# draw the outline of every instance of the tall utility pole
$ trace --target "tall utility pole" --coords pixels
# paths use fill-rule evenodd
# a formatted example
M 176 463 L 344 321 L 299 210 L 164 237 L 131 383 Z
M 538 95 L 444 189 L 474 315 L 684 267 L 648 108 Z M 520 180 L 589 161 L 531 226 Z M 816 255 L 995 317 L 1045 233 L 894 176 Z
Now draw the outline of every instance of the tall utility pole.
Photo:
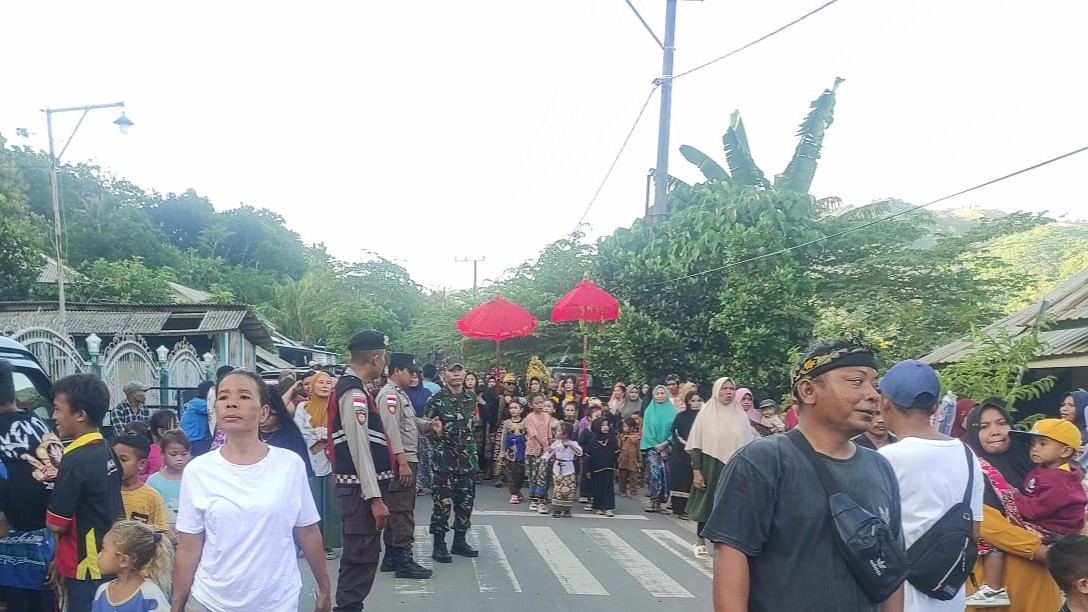
M 666 12 L 663 54 L 662 74 L 658 79 L 661 89 L 661 100 L 659 122 L 657 157 L 654 180 L 655 184 L 654 201 L 650 221 L 657 222 L 665 220 L 668 212 L 667 194 L 668 180 L 668 162 L 671 116 L 671 106 L 672 98 L 677 0 L 666 0 Z
M 477 258 L 461 257 L 454 258 L 456 263 L 466 263 L 471 262 L 473 265 L 473 288 L 474 290 L 478 289 L 478 263 L 485 261 L 484 257 Z

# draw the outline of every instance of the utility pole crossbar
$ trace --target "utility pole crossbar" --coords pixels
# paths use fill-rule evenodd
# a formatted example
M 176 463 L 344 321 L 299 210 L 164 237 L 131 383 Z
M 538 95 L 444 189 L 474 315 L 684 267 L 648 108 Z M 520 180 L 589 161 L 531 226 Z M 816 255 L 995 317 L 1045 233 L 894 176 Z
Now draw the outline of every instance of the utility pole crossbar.
M 485 257 L 476 258 L 462 257 L 456 257 L 454 262 L 461 263 L 467 263 L 471 262 L 473 266 L 473 290 L 478 289 L 478 263 L 485 261 Z

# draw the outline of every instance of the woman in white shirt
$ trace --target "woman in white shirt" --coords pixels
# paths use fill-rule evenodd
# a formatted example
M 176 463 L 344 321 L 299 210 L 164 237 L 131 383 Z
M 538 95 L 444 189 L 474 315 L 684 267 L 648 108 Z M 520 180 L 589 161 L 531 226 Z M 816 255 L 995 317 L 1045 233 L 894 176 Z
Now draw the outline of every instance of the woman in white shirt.
M 296 612 L 302 583 L 296 560 L 294 541 L 298 541 L 319 588 L 315 612 L 330 611 L 330 585 L 318 523 L 320 519 L 307 483 L 305 466 L 297 454 L 267 445 L 259 438 L 259 426 L 270 407 L 261 403 L 264 382 L 254 373 L 236 370 L 219 379 L 216 389 L 216 410 L 218 426 L 227 436 L 223 447 L 196 458 L 187 467 L 182 480 L 177 521 L 178 543 L 175 560 L 173 612 L 238 612 L 256 610 L 271 612 Z

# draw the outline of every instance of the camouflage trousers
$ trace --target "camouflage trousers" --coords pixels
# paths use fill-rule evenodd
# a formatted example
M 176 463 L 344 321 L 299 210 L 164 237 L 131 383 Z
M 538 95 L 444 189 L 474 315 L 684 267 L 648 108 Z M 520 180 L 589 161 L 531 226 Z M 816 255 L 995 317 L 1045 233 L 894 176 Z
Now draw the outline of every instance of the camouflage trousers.
M 451 509 L 454 515 L 453 530 L 457 532 L 465 532 L 470 528 L 475 496 L 475 481 L 473 475 L 436 471 L 433 475 L 432 487 L 433 495 L 433 507 L 429 532 L 435 535 L 443 535 L 449 531 L 449 520 Z

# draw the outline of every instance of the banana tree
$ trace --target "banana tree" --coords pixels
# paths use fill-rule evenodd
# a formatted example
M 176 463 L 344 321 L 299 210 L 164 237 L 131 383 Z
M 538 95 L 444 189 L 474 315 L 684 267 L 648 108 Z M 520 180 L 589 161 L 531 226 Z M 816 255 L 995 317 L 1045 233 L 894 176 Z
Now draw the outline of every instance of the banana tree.
M 734 184 L 807 194 L 815 173 L 826 130 L 832 124 L 837 88 L 844 80 L 837 77 L 832 87 L 826 90 L 809 105 L 811 109 L 798 131 L 799 140 L 792 159 L 783 172 L 775 176 L 773 186 L 755 162 L 748 143 L 746 132 L 739 110 L 732 113 L 729 127 L 722 139 L 728 170 L 710 156 L 694 147 L 682 145 L 679 150 L 686 160 L 698 167 L 706 179 L 729 182 Z

